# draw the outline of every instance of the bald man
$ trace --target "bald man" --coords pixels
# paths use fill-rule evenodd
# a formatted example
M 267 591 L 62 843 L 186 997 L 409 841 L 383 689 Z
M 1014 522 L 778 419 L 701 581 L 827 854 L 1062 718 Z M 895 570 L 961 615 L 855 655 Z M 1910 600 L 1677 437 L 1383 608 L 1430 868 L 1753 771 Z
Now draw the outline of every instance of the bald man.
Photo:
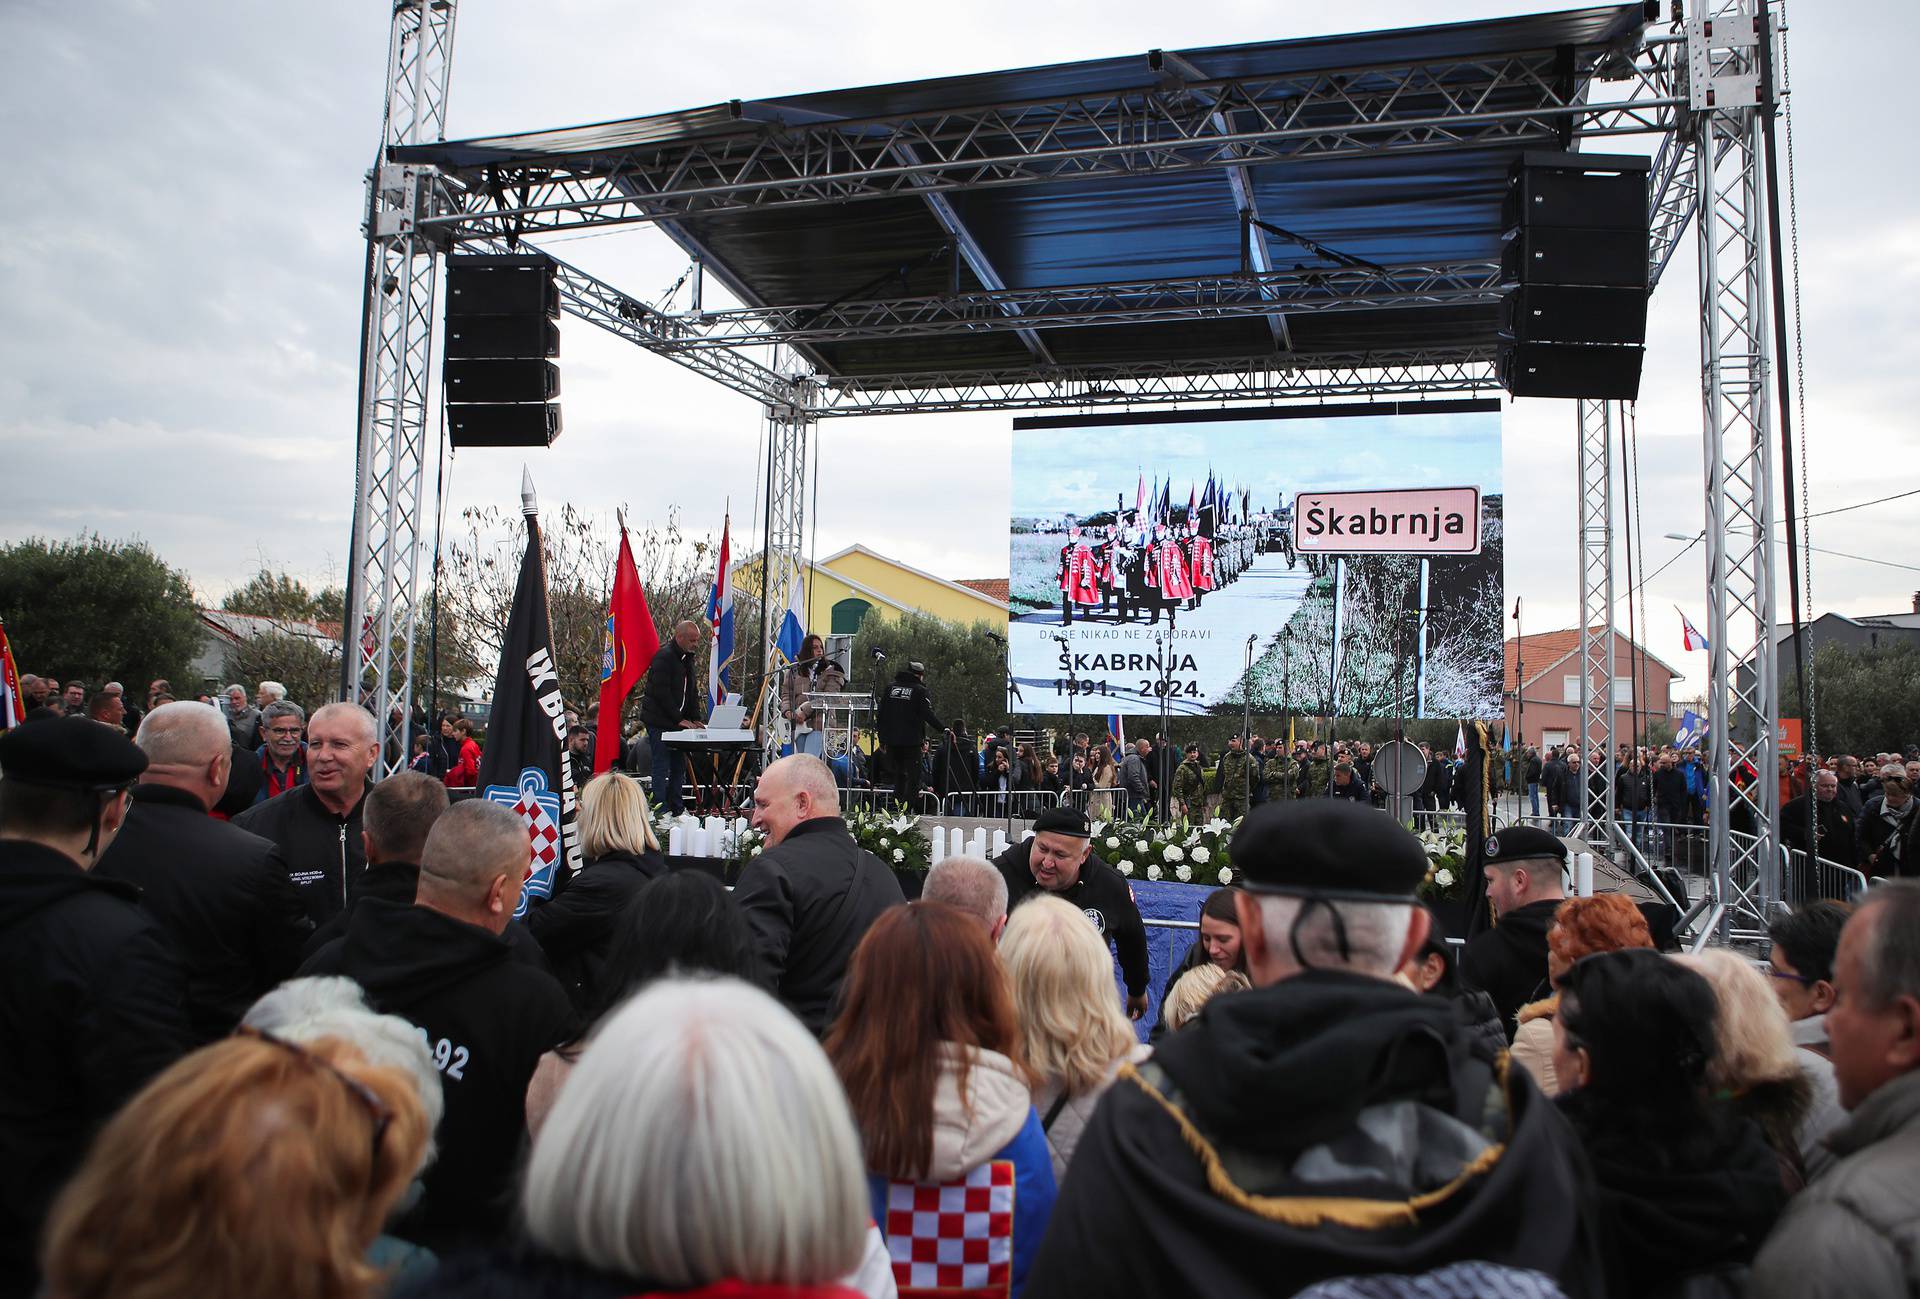
M 102 855 L 96 870 L 101 877 L 127 881 L 142 889 L 141 903 L 171 942 L 187 974 L 187 1014 L 198 1045 L 229 1035 L 252 1002 L 292 974 L 313 926 L 288 876 L 285 859 L 271 841 L 207 815 L 226 787 L 231 763 L 230 731 L 218 711 L 196 703 L 176 701 L 147 713 L 135 739 L 149 763 L 133 791 L 133 805 L 118 836 Z
M 233 824 L 273 841 L 286 859 L 290 877 L 316 927 L 323 925 L 357 899 L 365 870 L 361 805 L 380 750 L 374 717 L 364 709 L 352 703 L 332 703 L 317 709 L 308 722 L 307 782 L 252 807 L 234 818 Z
M 683 620 L 657 652 L 646 671 L 640 714 L 650 745 L 652 772 L 652 797 L 655 804 L 678 816 L 683 810 L 682 787 L 685 779 L 686 761 L 684 751 L 661 740 L 666 732 L 677 729 L 698 729 L 705 715 L 702 689 L 696 684 L 695 655 L 701 636 L 700 624 Z
M 755 788 L 753 825 L 767 836 L 767 849 L 746 864 L 734 894 L 753 932 L 762 981 L 816 1036 L 825 1033 L 851 955 L 870 925 L 886 908 L 906 901 L 891 868 L 858 846 L 841 817 L 834 774 L 824 761 L 811 755 L 795 755 L 777 760 L 763 772 Z
M 396 1234 L 439 1252 L 503 1238 L 510 1227 L 514 1175 L 525 1126 L 524 1094 L 541 1055 L 577 1033 L 571 1003 L 554 977 L 515 959 L 504 933 L 530 872 L 530 845 L 522 821 L 500 805 L 477 799 L 453 805 L 434 821 L 421 853 L 417 892 L 411 905 L 369 895 L 353 907 L 344 936 L 320 949 L 301 969 L 301 975 L 344 975 L 360 983 L 374 1009 L 406 1018 L 422 1032 L 441 1075 L 446 1111 L 438 1131 L 438 1158 L 425 1174 L 423 1198 L 393 1227 Z

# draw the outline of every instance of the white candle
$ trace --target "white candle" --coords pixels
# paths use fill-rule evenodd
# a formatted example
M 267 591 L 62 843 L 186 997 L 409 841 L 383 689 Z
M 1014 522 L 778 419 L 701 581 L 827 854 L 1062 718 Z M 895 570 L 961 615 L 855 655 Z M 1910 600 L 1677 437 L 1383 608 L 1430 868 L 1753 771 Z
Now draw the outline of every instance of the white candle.
M 1589 897 L 1593 895 L 1593 855 L 1589 853 L 1579 853 L 1576 859 L 1576 882 L 1575 895 L 1581 897 Z
M 689 851 L 691 855 L 701 857 L 711 856 L 709 832 L 702 826 L 697 826 L 689 831 L 690 846 Z
M 944 859 L 946 855 L 946 831 L 943 826 L 935 825 L 931 832 L 931 856 L 933 861 L 939 861 Z
M 973 832 L 971 839 L 970 850 L 971 855 L 977 858 L 982 858 L 986 857 L 987 840 L 986 829 L 977 827 Z
M 1005 852 L 1009 847 L 1004 830 L 997 829 L 993 832 L 992 841 L 992 853 L 996 857 Z
M 668 849 L 669 855 L 680 856 L 686 855 L 686 832 L 683 826 L 676 823 L 670 827 Z

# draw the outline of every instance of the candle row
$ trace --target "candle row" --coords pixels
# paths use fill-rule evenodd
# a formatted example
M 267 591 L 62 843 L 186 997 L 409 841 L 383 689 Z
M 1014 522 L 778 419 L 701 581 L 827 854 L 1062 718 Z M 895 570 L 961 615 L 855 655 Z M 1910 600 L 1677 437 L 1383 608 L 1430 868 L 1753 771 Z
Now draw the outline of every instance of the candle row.
M 730 820 L 716 816 L 708 816 L 704 821 L 690 814 L 684 814 L 673 822 L 669 830 L 668 854 L 676 856 L 715 857 L 725 858 L 733 855 L 737 837 L 747 829 L 747 822 L 743 817 Z
M 1004 829 L 994 829 L 990 834 L 985 828 L 977 827 L 970 832 L 961 827 L 950 828 L 936 824 L 929 829 L 931 848 L 930 861 L 937 862 L 949 856 L 969 856 L 982 859 L 990 859 L 1004 853 L 1010 845 Z M 1031 830 L 1022 833 L 1021 839 L 1031 838 Z

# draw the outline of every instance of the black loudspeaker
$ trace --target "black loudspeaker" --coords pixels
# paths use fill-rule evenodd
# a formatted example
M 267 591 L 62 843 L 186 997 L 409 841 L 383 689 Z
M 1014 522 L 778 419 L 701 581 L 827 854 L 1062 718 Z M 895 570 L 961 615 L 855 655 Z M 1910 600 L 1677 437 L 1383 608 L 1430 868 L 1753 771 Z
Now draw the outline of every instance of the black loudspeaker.
M 1637 400 L 1644 349 L 1639 346 L 1548 343 L 1501 343 L 1498 362 L 1501 384 L 1515 397 L 1582 398 L 1596 400 Z
M 1558 285 L 1521 285 L 1502 298 L 1499 332 L 1503 340 L 1606 344 L 1641 344 L 1645 342 L 1647 294 L 1640 289 Z
M 511 359 L 489 359 L 467 360 L 449 359 L 445 365 L 445 399 L 451 403 L 531 403 L 551 401 L 559 396 L 559 369 L 550 362 L 543 360 Z
M 524 403 L 520 404 L 448 404 L 447 411 L 450 444 L 454 447 L 543 447 L 551 445 L 561 432 L 561 410 L 557 405 Z
M 542 315 L 448 315 L 446 323 L 445 356 L 450 361 L 458 359 L 557 357 L 559 353 L 559 330 L 553 322 Z
M 1526 152 L 1512 170 L 1504 208 L 1508 222 L 1501 268 L 1508 289 L 1501 302 L 1498 365 L 1501 381 L 1514 396 L 1630 400 L 1637 398 L 1646 331 L 1649 229 L 1648 194 L 1649 160 L 1645 157 Z
M 559 296 L 554 263 L 542 254 L 516 255 L 454 255 L 447 258 L 446 299 L 447 305 L 443 381 L 450 441 L 453 446 L 549 446 L 561 429 L 559 407 L 547 404 L 559 394 L 559 370 L 551 361 L 559 355 Z

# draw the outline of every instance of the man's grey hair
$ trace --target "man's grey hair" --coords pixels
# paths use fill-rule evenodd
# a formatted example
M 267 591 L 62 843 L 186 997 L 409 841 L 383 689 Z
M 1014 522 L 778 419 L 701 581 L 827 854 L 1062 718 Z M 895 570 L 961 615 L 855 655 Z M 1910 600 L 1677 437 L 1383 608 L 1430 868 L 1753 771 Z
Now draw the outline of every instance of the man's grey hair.
M 1008 912 L 1008 888 L 1004 877 L 998 869 L 982 859 L 968 856 L 950 856 L 933 865 L 924 880 L 921 896 L 923 900 L 943 902 L 956 907 L 981 920 L 991 930 Z
M 226 721 L 219 712 L 194 702 L 174 702 L 152 709 L 142 720 L 134 740 L 153 766 L 199 766 L 232 749 L 231 733 Z
M 722 1280 L 817 1286 L 849 1274 L 861 1260 L 870 1213 L 860 1145 L 841 1085 L 815 1039 L 767 994 L 736 980 L 658 980 L 612 1013 L 595 1034 L 534 1143 L 520 1198 L 526 1233 L 546 1251 L 608 1272 L 648 1278 L 667 1290 L 694 1288 Z
M 795 754 L 777 760 L 768 770 L 778 772 L 780 778 L 786 780 L 794 791 L 806 791 L 822 815 L 837 815 L 839 811 L 839 791 L 833 770 L 822 758 L 808 754 Z
M 304 709 L 299 705 L 282 697 L 267 705 L 262 712 L 262 724 L 263 728 L 278 718 L 291 716 L 304 725 L 306 719 Z
M 1847 927 L 1869 925 L 1859 964 L 1861 1000 L 1870 1008 L 1881 1009 L 1899 997 L 1920 997 L 1920 880 L 1894 880 L 1872 888 L 1859 904 Z
M 1385 978 L 1394 974 L 1408 934 L 1413 911 L 1411 903 L 1366 903 L 1338 901 L 1316 903 L 1296 934 L 1292 930 L 1305 900 L 1287 896 L 1257 896 L 1268 949 L 1290 975 L 1308 969 L 1338 969 Z M 1349 956 L 1343 959 L 1333 909 L 1344 926 Z
M 525 868 L 531 859 L 531 848 L 524 822 L 507 808 L 484 799 L 470 799 L 449 808 L 437 819 L 428 834 L 420 856 L 420 885 L 423 890 L 436 886 L 468 901 L 487 890 L 496 876 Z
M 334 1038 L 351 1043 L 372 1066 L 398 1069 L 413 1078 L 427 1120 L 429 1135 L 435 1131 L 444 1111 L 442 1083 L 422 1032 L 406 1019 L 372 1011 L 356 981 L 338 976 L 290 979 L 256 1001 L 243 1018 L 242 1025 L 297 1043 L 310 1043 L 323 1038 Z M 431 1138 L 422 1157 L 420 1169 L 432 1160 L 434 1149 Z
M 309 722 L 309 730 L 312 724 L 338 717 L 353 717 L 365 743 L 373 744 L 379 741 L 377 724 L 372 714 L 358 704 L 343 701 L 326 704 L 315 710 Z
M 234 691 L 240 691 L 244 696 L 246 693 L 246 688 L 242 685 L 238 683 L 231 683 L 224 687 L 221 692 L 223 695 L 232 693 Z
M 362 801 L 362 828 L 385 861 L 419 863 L 432 827 L 450 807 L 445 783 L 436 778 L 417 771 L 402 771 L 374 785 Z
M 271 701 L 284 700 L 288 692 L 286 686 L 280 682 L 269 680 L 263 680 L 258 685 L 256 693 L 267 695 Z

